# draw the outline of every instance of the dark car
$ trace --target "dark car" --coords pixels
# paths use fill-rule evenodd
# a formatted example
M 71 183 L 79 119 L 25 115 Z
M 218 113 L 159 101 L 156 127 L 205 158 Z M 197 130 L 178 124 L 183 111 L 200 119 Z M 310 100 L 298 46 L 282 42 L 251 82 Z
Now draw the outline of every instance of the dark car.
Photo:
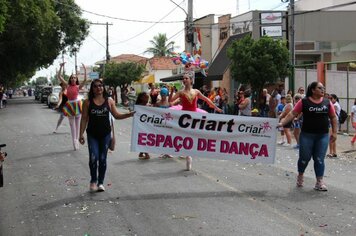
M 41 91 L 44 86 L 45 85 L 37 85 L 35 88 L 34 92 L 35 100 L 40 100 Z
M 40 99 L 41 103 L 47 102 L 48 98 L 48 97 L 52 92 L 52 86 L 44 86 L 41 90 L 40 95 Z

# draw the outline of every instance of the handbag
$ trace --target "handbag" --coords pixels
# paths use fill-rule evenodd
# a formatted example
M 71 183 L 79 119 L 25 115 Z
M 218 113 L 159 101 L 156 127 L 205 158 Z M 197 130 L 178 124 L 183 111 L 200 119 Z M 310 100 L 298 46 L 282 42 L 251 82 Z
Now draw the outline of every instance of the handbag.
M 115 142 L 116 144 L 114 129 L 113 121 L 110 117 L 111 123 L 111 127 L 112 131 L 111 140 L 109 148 L 112 152 L 113 151 L 115 150 Z

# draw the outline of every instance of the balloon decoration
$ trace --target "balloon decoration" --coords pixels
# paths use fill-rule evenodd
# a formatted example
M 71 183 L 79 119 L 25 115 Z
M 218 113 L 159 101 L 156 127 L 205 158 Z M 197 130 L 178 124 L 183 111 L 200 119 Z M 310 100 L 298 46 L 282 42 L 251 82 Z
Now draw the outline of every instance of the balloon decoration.
M 191 68 L 204 69 L 208 68 L 209 62 L 201 58 L 199 54 L 197 54 L 193 56 L 191 54 L 184 51 L 184 52 L 177 54 L 179 53 L 175 53 L 173 57 L 172 56 L 172 61 L 177 65 L 183 65 L 187 68 Z
M 349 65 L 351 68 L 356 68 L 356 63 L 352 62 L 350 62 Z

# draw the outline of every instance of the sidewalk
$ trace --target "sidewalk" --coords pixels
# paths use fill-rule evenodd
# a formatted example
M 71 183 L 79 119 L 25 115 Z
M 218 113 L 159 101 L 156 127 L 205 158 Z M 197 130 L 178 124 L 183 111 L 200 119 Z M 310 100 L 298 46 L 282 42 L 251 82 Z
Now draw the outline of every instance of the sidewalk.
M 349 158 L 356 159 L 356 143 L 354 147 L 351 146 L 351 140 L 354 134 L 338 133 L 337 139 L 336 144 L 337 142 L 337 149 L 336 147 L 338 158 Z M 294 137 L 292 137 L 292 146 L 296 144 Z M 277 143 L 280 139 L 280 132 L 278 132 L 277 139 Z M 281 146 L 277 144 L 277 148 L 279 146 Z M 290 149 L 293 150 L 293 148 Z

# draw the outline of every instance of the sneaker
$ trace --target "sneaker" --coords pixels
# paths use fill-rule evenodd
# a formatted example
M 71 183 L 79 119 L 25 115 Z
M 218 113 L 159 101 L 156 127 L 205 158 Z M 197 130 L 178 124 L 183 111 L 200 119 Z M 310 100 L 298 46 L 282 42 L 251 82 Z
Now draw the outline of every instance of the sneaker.
M 281 141 L 277 143 L 279 145 L 283 145 L 285 142 L 286 141 Z
M 103 184 L 99 184 L 98 187 L 97 191 L 100 192 L 104 192 L 105 190 L 105 188 Z
M 186 158 L 186 170 L 189 171 L 192 169 L 192 157 L 188 156 Z
M 97 191 L 97 187 L 96 183 L 90 183 L 90 192 L 96 192 Z
M 293 146 L 293 149 L 299 149 L 299 144 L 297 144 Z
M 281 146 L 286 147 L 290 147 L 292 145 L 288 143 L 285 143 Z

